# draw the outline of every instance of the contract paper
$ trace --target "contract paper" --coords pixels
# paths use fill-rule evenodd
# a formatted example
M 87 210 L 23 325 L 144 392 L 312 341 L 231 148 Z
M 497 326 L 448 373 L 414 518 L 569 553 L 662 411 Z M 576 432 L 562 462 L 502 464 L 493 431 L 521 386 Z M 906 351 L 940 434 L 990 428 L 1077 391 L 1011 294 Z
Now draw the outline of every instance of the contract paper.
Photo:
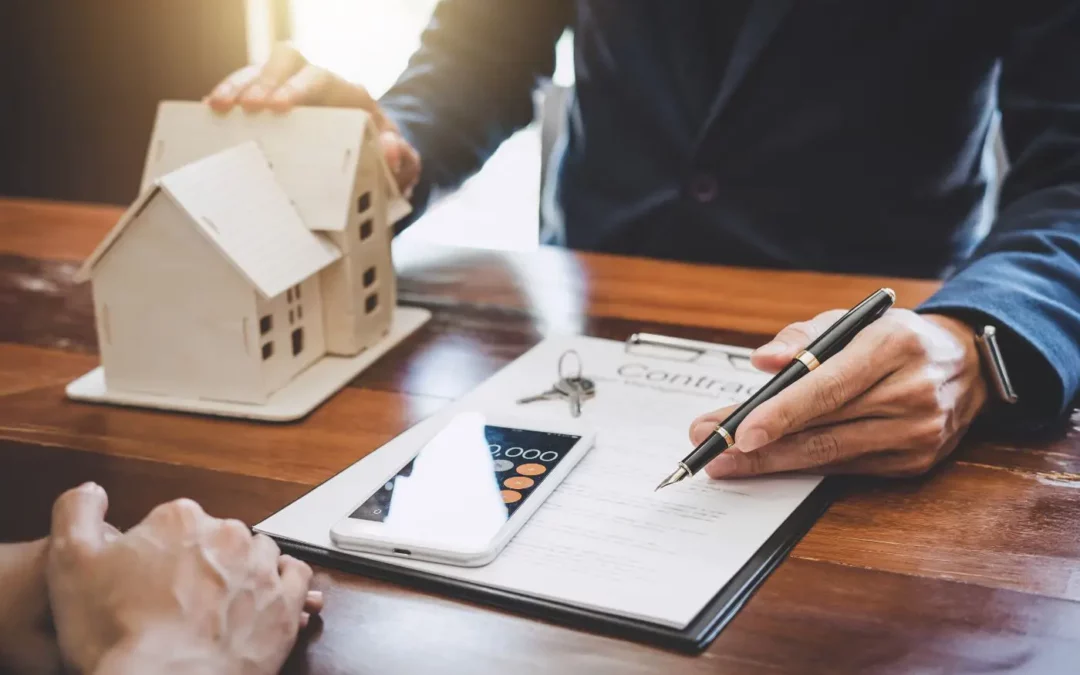
M 680 360 L 667 354 L 628 353 L 621 342 L 584 337 L 546 339 L 468 395 L 398 437 L 257 526 L 256 531 L 311 547 L 346 552 L 332 544 L 328 530 L 413 457 L 425 439 L 463 409 L 533 415 L 538 419 L 567 419 L 569 406 L 560 400 L 517 406 L 515 400 L 544 390 L 554 382 L 558 358 L 570 348 L 581 355 L 585 374 L 596 382 L 597 396 L 584 404 L 583 417 L 597 433 L 596 445 L 493 562 L 477 569 L 380 556 L 356 555 L 467 582 L 678 629 L 685 628 L 819 484 L 821 477 L 798 475 L 719 481 L 702 474 L 655 493 L 654 488 L 691 449 L 687 429 L 697 415 L 743 400 L 769 377 L 748 367 L 736 367 L 723 359 Z

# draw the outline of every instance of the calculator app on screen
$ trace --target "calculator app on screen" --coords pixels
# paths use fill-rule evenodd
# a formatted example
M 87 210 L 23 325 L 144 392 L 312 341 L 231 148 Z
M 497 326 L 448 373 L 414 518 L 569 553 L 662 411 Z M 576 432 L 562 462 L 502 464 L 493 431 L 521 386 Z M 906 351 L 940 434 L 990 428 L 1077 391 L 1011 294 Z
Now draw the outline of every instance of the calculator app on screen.
M 580 439 L 580 436 L 489 425 L 485 425 L 482 442 L 479 438 L 469 443 L 485 442 L 491 460 L 489 470 L 498 488 L 509 519 L 517 509 L 544 480 Z M 412 475 L 416 458 L 405 466 L 350 515 L 353 519 L 384 522 L 395 507 L 395 488 Z M 437 508 L 438 504 L 431 504 L 430 508 Z

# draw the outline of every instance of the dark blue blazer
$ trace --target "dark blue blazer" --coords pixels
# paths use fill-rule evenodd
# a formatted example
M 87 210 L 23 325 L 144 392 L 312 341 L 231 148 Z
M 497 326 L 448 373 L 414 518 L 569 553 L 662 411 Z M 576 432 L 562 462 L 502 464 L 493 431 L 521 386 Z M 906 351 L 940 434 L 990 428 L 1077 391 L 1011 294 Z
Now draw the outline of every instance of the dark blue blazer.
M 454 186 L 479 167 L 506 137 L 535 117 L 531 92 L 553 69 L 555 42 L 567 26 L 575 30 L 576 85 L 559 169 L 557 195 L 563 219 L 553 238 L 574 248 L 725 264 L 946 278 L 943 288 L 920 308 L 1004 327 L 1004 350 L 1023 404 L 1000 418 L 1021 429 L 1041 425 L 1068 413 L 1080 392 L 1080 1 L 987 2 L 983 0 L 749 0 L 735 30 L 709 20 L 703 8 L 714 0 L 442 0 L 404 76 L 381 101 L 422 155 L 423 175 L 416 194 L 419 207 L 432 187 Z M 988 236 L 981 226 L 989 177 L 983 155 L 998 110 L 1011 165 Z

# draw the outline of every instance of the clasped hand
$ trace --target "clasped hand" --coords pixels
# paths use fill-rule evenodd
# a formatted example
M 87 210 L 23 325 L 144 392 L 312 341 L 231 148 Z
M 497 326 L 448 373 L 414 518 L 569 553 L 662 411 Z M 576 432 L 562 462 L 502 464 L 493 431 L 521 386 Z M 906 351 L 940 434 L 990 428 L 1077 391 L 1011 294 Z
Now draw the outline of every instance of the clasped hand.
M 840 352 L 747 416 L 735 434 L 735 446 L 708 465 L 705 471 L 713 478 L 741 477 L 780 472 L 807 470 L 818 473 L 853 473 L 898 476 L 924 473 L 952 451 L 984 405 L 988 394 L 971 328 L 959 321 L 942 315 L 921 315 L 905 310 L 891 310 L 861 332 Z M 752 353 L 752 364 L 764 371 L 777 372 L 844 313 L 839 309 L 784 328 L 772 341 Z M 697 445 L 737 406 L 732 406 L 700 416 L 691 426 L 691 441 Z
M 275 543 L 263 535 L 253 535 L 241 521 L 211 518 L 192 500 L 179 500 L 158 506 L 143 521 L 124 534 L 104 522 L 108 499 L 102 488 L 89 484 L 62 494 L 55 504 L 46 567 L 49 602 L 61 652 L 70 669 L 80 673 L 202 672 L 267 674 L 279 671 L 309 613 L 321 609 L 322 595 L 308 592 L 312 571 L 305 563 L 281 554 Z

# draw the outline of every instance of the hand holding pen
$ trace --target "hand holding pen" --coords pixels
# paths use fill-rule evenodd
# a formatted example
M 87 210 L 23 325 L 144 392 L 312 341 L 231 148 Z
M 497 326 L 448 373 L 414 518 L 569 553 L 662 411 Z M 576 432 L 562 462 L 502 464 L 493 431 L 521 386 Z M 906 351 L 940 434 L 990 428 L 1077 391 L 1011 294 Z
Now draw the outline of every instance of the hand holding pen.
M 736 420 L 728 420 L 741 406 L 731 406 L 699 417 L 691 427 L 691 441 L 700 446 L 718 435 L 723 442 L 711 441 L 713 452 L 729 445 L 716 428 L 737 420 L 732 436 L 734 446 L 707 459 L 704 468 L 712 478 L 739 477 L 798 470 L 903 475 L 925 472 L 954 448 L 987 399 L 987 384 L 980 369 L 973 329 L 951 317 L 891 309 L 892 296 L 883 288 L 855 308 L 864 307 L 866 302 L 886 303 L 882 314 L 839 342 L 841 348 L 814 355 L 818 363 L 812 373 L 805 360 L 797 367 L 791 362 L 803 350 L 813 354 L 829 328 L 854 312 L 830 311 L 807 322 L 788 325 L 772 342 L 753 352 L 753 365 L 768 372 L 801 371 L 764 398 L 756 395 L 743 404 L 752 403 Z

